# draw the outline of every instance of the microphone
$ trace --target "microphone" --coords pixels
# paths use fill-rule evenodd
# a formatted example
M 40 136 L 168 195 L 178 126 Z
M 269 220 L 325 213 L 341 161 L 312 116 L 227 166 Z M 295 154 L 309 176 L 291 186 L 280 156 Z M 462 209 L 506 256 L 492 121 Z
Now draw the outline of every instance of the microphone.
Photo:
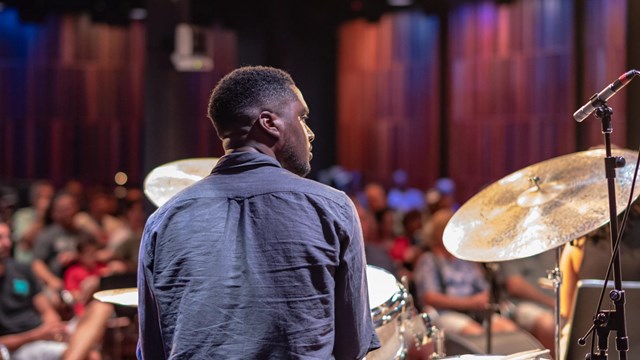
M 590 98 L 588 102 L 579 109 L 572 115 L 577 122 L 581 122 L 587 118 L 591 113 L 595 111 L 598 106 L 605 102 L 615 94 L 623 87 L 631 81 L 636 75 L 640 74 L 640 72 L 634 69 L 627 72 L 622 75 L 616 80 L 601 91 Z

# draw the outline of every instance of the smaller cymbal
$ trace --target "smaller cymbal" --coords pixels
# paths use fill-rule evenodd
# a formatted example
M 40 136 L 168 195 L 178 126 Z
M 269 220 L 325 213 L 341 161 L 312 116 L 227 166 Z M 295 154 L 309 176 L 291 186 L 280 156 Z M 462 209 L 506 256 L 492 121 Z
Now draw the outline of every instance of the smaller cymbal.
M 104 290 L 97 292 L 93 295 L 94 299 L 103 302 L 132 307 L 138 307 L 138 292 L 137 288 L 123 288 L 121 289 Z
M 146 177 L 144 181 L 144 192 L 151 202 L 160 207 L 176 194 L 187 187 L 209 175 L 219 158 L 190 158 L 175 161 L 164 164 L 152 170 Z

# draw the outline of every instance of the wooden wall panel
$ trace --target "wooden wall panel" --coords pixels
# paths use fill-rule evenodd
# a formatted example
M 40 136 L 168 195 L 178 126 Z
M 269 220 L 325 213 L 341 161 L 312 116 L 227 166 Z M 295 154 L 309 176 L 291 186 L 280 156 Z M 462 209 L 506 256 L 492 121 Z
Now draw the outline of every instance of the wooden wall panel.
M 0 180 L 11 181 L 47 178 L 60 185 L 73 177 L 92 184 L 110 185 L 116 171 L 126 171 L 135 185 L 141 180 L 140 137 L 133 138 L 128 134 L 139 134 L 144 106 L 141 92 L 144 79 L 144 65 L 145 31 L 142 23 L 136 22 L 125 28 L 91 23 L 89 15 L 50 17 L 45 24 L 20 24 L 14 11 L 0 12 L 5 27 L 0 32 L 0 57 L 0 73 L 15 73 L 20 75 L 1 79 L 2 88 L 11 90 L 0 93 L 0 124 L 11 124 L 2 135 L 4 147 L 12 149 L 12 157 L 3 157 L 0 166 Z
M 583 90 L 580 94 L 581 103 L 585 103 L 593 94 L 600 91 L 629 69 L 639 67 L 636 63 L 627 70 L 626 57 L 626 18 L 627 0 L 586 0 L 584 28 L 580 31 L 584 32 L 584 70 L 582 74 L 583 84 Z M 621 90 L 608 102 L 614 111 L 612 119 L 613 127 L 612 141 L 619 146 L 626 147 L 626 111 L 627 91 Z M 578 126 L 587 128 L 584 133 L 587 138 L 585 142 L 588 146 L 596 146 L 604 143 L 600 122 L 593 114 Z
M 0 140 L 0 181 L 7 182 L 46 178 L 60 185 L 73 177 L 88 184 L 113 185 L 113 176 L 118 171 L 128 172 L 131 185 L 140 185 L 145 175 L 143 160 L 143 126 L 145 107 L 146 28 L 143 22 L 132 22 L 128 27 L 116 27 L 92 22 L 89 15 L 52 16 L 43 24 L 19 24 L 16 11 L 2 11 L 0 15 Z M 184 89 L 184 100 L 175 100 L 175 107 L 188 108 L 190 119 L 179 118 L 171 121 L 189 121 L 191 138 L 189 151 L 197 156 L 212 156 L 220 153 L 219 141 L 206 118 L 206 107 L 211 89 L 220 77 L 235 66 L 235 36 L 231 31 L 212 27 L 208 33 L 209 41 L 213 41 L 215 69 L 207 73 L 180 74 L 180 84 Z
M 440 110 L 439 103 L 439 20 L 419 12 L 385 14 L 378 23 L 357 20 L 346 23 L 339 28 L 338 63 L 338 89 L 337 110 L 338 162 L 347 169 L 363 172 L 365 181 L 378 181 L 390 186 L 391 172 L 401 168 L 407 170 L 411 185 L 423 188 L 430 186 L 438 175 L 439 163 L 440 130 L 439 123 Z
M 571 68 L 573 60 L 572 36 L 573 12 L 571 1 L 557 0 L 529 0 L 500 5 L 490 1 L 462 6 L 450 13 L 448 36 L 451 71 L 448 75 L 449 81 L 450 116 L 447 120 L 449 128 L 449 174 L 458 183 L 460 200 L 467 199 L 483 187 L 514 171 L 541 160 L 575 151 L 574 128 L 575 124 L 571 117 L 574 102 L 573 79 Z

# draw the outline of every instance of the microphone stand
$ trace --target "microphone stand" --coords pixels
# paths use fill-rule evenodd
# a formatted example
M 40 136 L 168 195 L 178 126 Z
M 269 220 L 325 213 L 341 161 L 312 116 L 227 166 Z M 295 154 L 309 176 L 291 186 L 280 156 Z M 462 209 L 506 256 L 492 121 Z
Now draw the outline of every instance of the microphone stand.
M 601 310 L 594 316 L 593 325 L 586 335 L 579 340 L 579 345 L 584 345 L 586 336 L 594 330 L 598 338 L 597 353 L 592 350 L 586 355 L 586 360 L 606 360 L 608 349 L 608 335 L 611 330 L 616 331 L 616 347 L 619 353 L 619 360 L 626 360 L 629 347 L 629 341 L 626 333 L 625 312 L 625 293 L 622 288 L 621 271 L 621 264 L 618 251 L 613 252 L 613 269 L 614 289 L 608 294 L 616 309 L 607 311 Z M 613 250 L 615 250 L 615 243 L 618 236 L 618 230 L 615 187 L 616 168 L 625 166 L 625 159 L 621 157 L 611 157 L 611 134 L 613 130 L 611 119 L 613 111 L 605 101 L 601 101 L 595 112 L 595 116 L 601 120 L 606 149 L 605 170 L 608 186 L 609 211 L 610 219 L 610 238 Z

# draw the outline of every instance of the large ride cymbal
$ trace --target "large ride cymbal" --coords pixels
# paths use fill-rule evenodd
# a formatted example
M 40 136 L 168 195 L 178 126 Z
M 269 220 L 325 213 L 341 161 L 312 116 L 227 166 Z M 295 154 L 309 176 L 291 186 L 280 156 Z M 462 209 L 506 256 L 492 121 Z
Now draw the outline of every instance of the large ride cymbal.
M 144 193 L 156 206 L 160 207 L 172 197 L 182 190 L 209 175 L 219 158 L 191 158 L 171 162 L 155 168 L 147 175 L 144 181 Z
M 504 261 L 532 256 L 557 247 L 582 236 L 609 222 L 609 208 L 604 160 L 605 150 L 592 150 L 562 156 L 538 163 L 511 174 L 484 189 L 464 204 L 453 216 L 446 226 L 443 237 L 444 245 L 451 254 L 462 259 L 480 262 Z M 637 157 L 636 152 L 624 149 L 613 149 L 612 156 L 624 156 L 627 165 L 616 169 L 616 199 L 618 214 L 626 208 Z M 633 199 L 638 197 L 640 191 L 636 188 Z

